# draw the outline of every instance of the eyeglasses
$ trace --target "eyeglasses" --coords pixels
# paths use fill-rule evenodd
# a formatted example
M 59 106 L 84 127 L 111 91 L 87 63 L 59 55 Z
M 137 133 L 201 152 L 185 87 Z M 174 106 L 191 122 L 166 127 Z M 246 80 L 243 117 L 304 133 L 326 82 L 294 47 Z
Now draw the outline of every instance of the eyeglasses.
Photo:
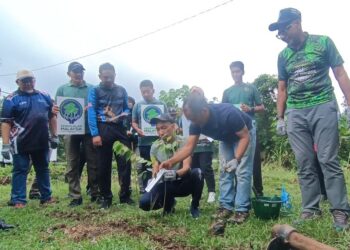
M 34 78 L 30 77 L 25 77 L 27 78 L 24 78 L 20 81 L 24 84 L 28 84 L 33 82 Z
M 278 34 L 276 36 L 277 39 L 283 39 L 285 35 L 284 34 L 289 31 L 290 28 L 292 27 L 293 23 L 290 23 L 290 24 L 278 30 Z

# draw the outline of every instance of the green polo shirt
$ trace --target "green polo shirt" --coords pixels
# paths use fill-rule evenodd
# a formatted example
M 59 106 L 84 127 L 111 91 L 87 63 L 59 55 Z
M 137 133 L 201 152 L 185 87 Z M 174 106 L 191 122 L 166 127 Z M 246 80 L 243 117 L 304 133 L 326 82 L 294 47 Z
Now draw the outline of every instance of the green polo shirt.
M 57 101 L 57 97 L 60 96 L 64 97 L 83 98 L 84 100 L 84 106 L 86 107 L 88 104 L 88 93 L 91 88 L 93 88 L 93 85 L 89 84 L 84 81 L 82 85 L 77 86 L 73 84 L 70 82 L 60 86 L 57 90 L 55 97 L 56 102 Z M 89 135 L 90 132 L 87 119 L 87 113 L 85 113 L 85 133 Z
M 222 103 L 228 103 L 236 105 L 245 104 L 249 106 L 249 107 L 253 107 L 261 105 L 262 103 L 259 91 L 257 89 L 254 85 L 245 83 L 240 83 L 242 84 L 235 84 L 230 87 L 224 91 L 223 97 L 222 99 Z M 254 119 L 254 112 L 248 112 L 250 113 L 246 113 L 253 119 Z

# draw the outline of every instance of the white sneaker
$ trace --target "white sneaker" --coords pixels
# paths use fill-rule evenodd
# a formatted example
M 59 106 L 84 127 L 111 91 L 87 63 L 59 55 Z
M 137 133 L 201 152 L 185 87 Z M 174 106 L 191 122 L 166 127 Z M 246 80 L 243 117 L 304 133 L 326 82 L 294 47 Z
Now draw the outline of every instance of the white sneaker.
M 210 203 L 214 203 L 215 201 L 215 192 L 209 192 L 207 202 Z

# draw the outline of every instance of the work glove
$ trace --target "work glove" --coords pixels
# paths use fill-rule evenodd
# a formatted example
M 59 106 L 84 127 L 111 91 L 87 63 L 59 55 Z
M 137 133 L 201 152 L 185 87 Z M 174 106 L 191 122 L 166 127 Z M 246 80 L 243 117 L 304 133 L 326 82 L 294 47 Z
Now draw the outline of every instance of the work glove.
M 166 181 L 173 181 L 177 179 L 177 175 L 176 170 L 165 170 L 163 177 L 163 180 Z
M 277 122 L 276 131 L 277 129 L 277 134 L 282 136 L 285 135 L 286 135 L 286 124 L 283 118 L 279 118 Z
M 239 164 L 236 158 L 232 159 L 232 160 L 227 162 L 225 166 L 225 171 L 229 173 L 233 171 L 237 171 L 236 170 Z
M 59 140 L 58 136 L 51 136 L 49 139 L 49 144 L 51 149 L 55 149 L 57 148 L 59 143 Z
M 11 159 L 11 145 L 9 144 L 4 144 L 2 145 L 2 149 L 1 153 L 4 159 L 9 160 Z

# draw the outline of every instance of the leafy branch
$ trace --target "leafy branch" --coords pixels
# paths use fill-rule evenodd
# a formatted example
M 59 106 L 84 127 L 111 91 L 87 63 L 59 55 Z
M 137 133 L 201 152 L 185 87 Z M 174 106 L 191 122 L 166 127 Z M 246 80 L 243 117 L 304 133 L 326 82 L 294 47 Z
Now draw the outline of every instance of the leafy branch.
M 120 156 L 124 156 L 127 161 L 130 160 L 132 163 L 137 164 L 145 164 L 148 166 L 152 166 L 152 165 L 151 161 L 146 160 L 143 158 L 139 156 L 126 146 L 122 143 L 118 141 L 116 141 L 113 145 L 113 150 L 116 155 Z

